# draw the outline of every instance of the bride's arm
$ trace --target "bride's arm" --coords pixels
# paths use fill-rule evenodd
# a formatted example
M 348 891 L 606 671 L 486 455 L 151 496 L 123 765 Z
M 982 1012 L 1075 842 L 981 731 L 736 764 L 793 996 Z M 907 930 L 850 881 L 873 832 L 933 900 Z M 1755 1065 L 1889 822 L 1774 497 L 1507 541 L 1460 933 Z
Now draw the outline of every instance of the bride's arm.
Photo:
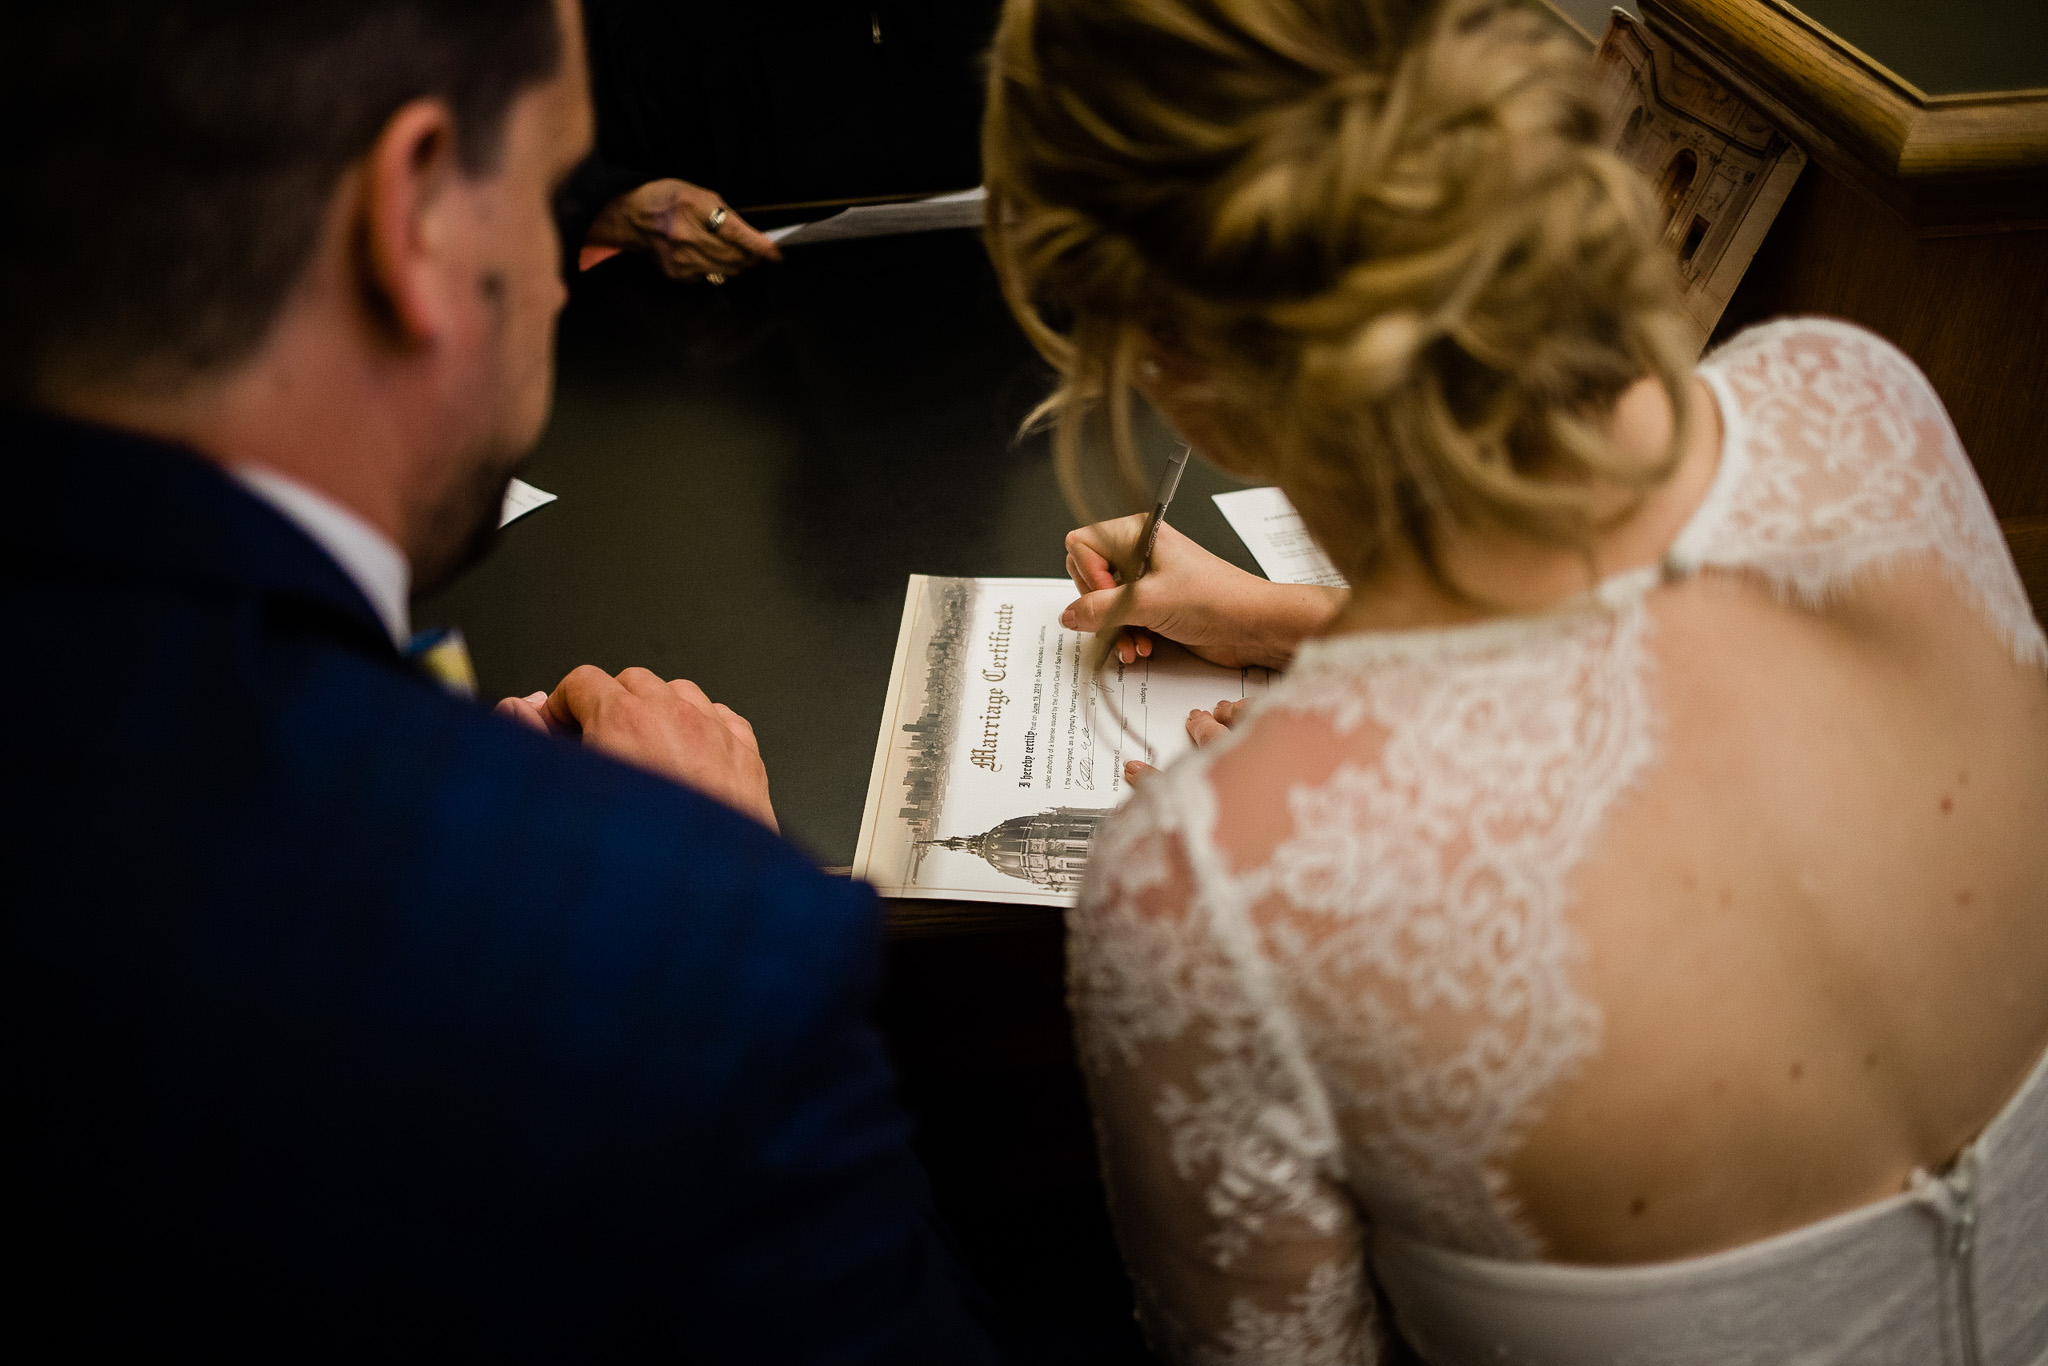
M 1124 627 L 1152 631 L 1228 668 L 1250 665 L 1284 669 L 1301 640 L 1327 622 L 1344 603 L 1346 590 L 1305 585 L 1276 584 L 1224 561 L 1166 524 L 1162 524 L 1153 552 L 1151 571 L 1138 581 Z M 1136 515 L 1070 531 L 1066 541 L 1068 574 L 1081 592 L 1064 622 L 1070 630 L 1095 631 L 1107 621 L 1120 596 L 1114 567 L 1128 562 L 1146 519 Z M 1122 642 L 1125 663 L 1150 647 L 1141 639 Z
M 1267 1002 L 1243 983 L 1239 947 L 1220 942 L 1212 909 L 1202 906 L 1164 792 L 1143 788 L 1097 844 L 1088 888 L 1071 918 L 1070 991 L 1081 1054 L 1093 1101 L 1111 1209 L 1151 1342 L 1165 1361 L 1359 1366 L 1378 1360 L 1378 1334 L 1363 1261 L 1363 1228 L 1347 1193 L 1334 1179 L 1336 1144 L 1314 1082 L 1284 1056 Z

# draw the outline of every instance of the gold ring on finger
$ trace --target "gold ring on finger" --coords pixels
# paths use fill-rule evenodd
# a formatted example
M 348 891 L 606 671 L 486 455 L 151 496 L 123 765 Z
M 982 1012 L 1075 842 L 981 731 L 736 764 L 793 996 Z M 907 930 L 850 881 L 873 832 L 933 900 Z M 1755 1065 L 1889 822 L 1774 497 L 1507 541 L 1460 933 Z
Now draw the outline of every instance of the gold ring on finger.
M 713 235 L 719 234 L 721 228 L 728 215 L 727 206 L 719 205 L 705 220 L 706 229 Z
M 715 286 L 724 284 L 727 278 L 723 273 L 715 272 L 708 272 L 704 277 L 707 282 Z

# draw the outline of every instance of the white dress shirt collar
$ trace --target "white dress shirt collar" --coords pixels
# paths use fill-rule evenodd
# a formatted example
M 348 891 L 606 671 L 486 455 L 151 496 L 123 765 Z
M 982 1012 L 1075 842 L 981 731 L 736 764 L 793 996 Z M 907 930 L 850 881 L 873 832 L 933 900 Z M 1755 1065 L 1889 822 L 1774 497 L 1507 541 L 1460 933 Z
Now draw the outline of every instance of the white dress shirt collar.
M 350 578 L 370 603 L 401 653 L 407 649 L 412 637 L 409 614 L 410 566 L 403 553 L 388 538 L 349 509 L 300 482 L 268 468 L 244 464 L 229 471 L 248 490 L 266 502 L 322 548 Z

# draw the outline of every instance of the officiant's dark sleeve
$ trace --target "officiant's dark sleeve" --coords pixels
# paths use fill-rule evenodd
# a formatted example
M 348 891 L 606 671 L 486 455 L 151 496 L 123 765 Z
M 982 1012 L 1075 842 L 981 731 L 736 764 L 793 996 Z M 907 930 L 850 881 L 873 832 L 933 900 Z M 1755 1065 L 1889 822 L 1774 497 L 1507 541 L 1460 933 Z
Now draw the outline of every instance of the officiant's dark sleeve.
M 554 202 L 554 213 L 561 240 L 564 278 L 573 279 L 576 273 L 578 255 L 597 217 L 612 200 L 655 178 L 637 169 L 609 162 L 598 152 L 585 159 L 557 191 Z

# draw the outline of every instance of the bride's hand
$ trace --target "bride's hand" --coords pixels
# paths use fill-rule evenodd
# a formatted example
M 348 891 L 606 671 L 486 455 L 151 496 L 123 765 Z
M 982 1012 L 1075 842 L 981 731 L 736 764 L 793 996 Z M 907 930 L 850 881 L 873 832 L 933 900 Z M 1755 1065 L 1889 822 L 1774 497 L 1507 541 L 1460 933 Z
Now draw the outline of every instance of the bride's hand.
M 1152 652 L 1148 631 L 1182 644 L 1197 655 L 1225 667 L 1285 667 L 1301 639 L 1326 622 L 1344 602 L 1343 589 L 1277 584 L 1242 570 L 1202 548 L 1168 524 L 1162 524 L 1154 547 L 1150 572 L 1138 581 L 1117 653 L 1126 665 Z M 1147 518 L 1136 515 L 1077 529 L 1066 536 L 1067 571 L 1082 595 L 1067 608 L 1061 623 L 1069 629 L 1093 632 L 1101 627 L 1120 593 L 1115 567 L 1130 560 Z
M 1212 712 L 1199 709 L 1191 711 L 1186 723 L 1187 732 L 1196 746 L 1202 747 L 1227 732 L 1241 715 L 1248 701 L 1226 699 L 1219 702 Z M 1124 769 L 1125 780 L 1134 785 L 1152 776 L 1157 770 L 1141 761 L 1131 760 L 1126 762 Z

